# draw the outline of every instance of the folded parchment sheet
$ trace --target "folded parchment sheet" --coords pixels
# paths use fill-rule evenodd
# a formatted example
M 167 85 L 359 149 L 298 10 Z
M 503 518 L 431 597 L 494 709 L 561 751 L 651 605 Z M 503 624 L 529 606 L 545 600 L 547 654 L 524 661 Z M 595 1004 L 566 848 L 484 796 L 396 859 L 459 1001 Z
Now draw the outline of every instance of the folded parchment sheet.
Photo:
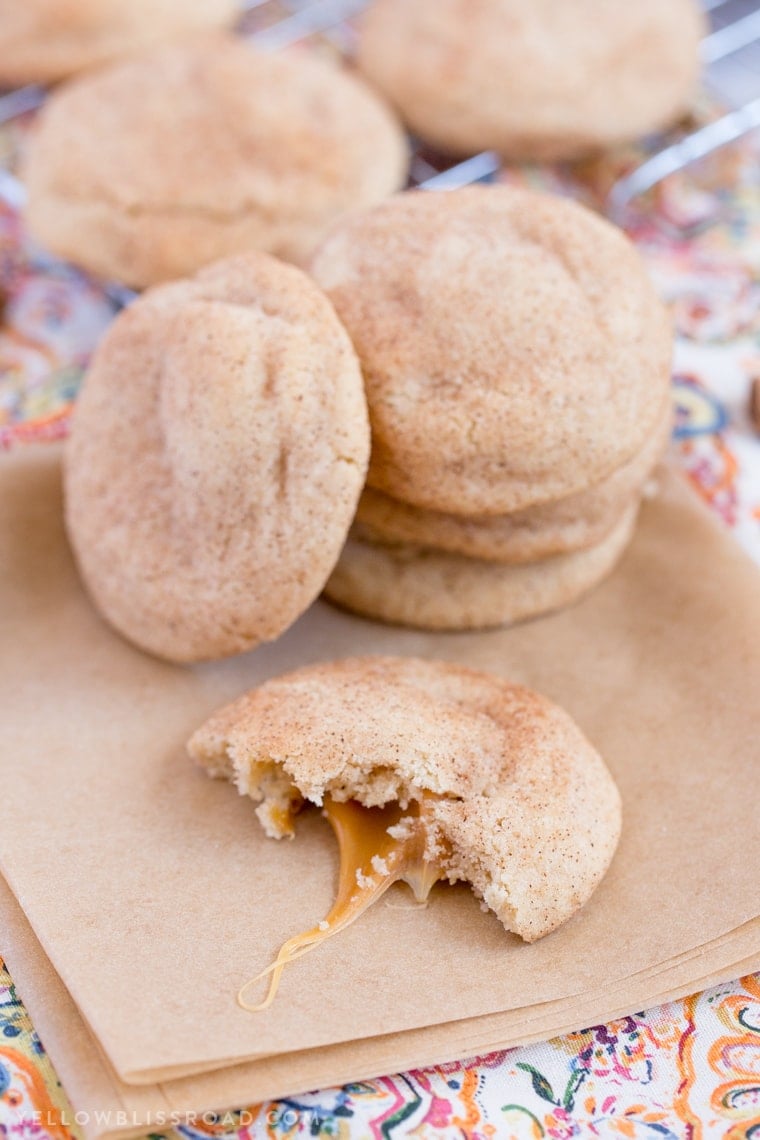
M 58 449 L 35 447 L 13 453 L 0 462 L 0 667 L 4 681 L 0 866 L 50 962 L 120 1082 L 149 1084 L 254 1058 L 286 1061 L 293 1089 L 360 1075 L 336 1059 L 334 1072 L 308 1068 L 307 1059 L 351 1041 L 355 1067 L 366 1073 L 544 1036 L 650 1003 L 752 959 L 759 896 L 760 842 L 754 791 L 760 750 L 760 574 L 676 474 L 663 473 L 658 497 L 645 505 L 635 541 L 612 578 L 574 608 L 510 630 L 480 634 L 430 635 L 383 627 L 318 604 L 277 643 L 232 661 L 191 668 L 163 664 L 132 648 L 101 621 L 81 588 L 63 533 Z M 332 903 L 338 858 L 332 832 L 316 811 L 303 816 L 293 843 L 265 839 L 249 801 L 195 769 L 183 751 L 188 735 L 217 705 L 266 678 L 311 661 L 373 651 L 453 659 L 527 683 L 566 707 L 606 758 L 625 802 L 623 837 L 609 874 L 587 906 L 560 931 L 529 947 L 507 933 L 464 887 L 436 886 L 426 909 L 410 908 L 405 888 L 397 887 L 349 929 L 285 971 L 277 1001 L 264 1013 L 245 1013 L 234 1002 L 239 986 L 268 964 L 282 941 L 319 920 Z M 377 1038 L 387 1039 L 376 1065 L 360 1059 Z M 274 1080 L 246 1097 L 289 1091 Z M 718 965 L 704 957 L 711 943 L 721 946 Z M 519 1010 L 506 1028 L 489 1017 Z M 424 1033 L 410 1054 L 408 1030 Z
M 51 966 L 12 893 L 0 877 L 0 923 L 8 964 L 79 1118 L 81 1130 L 89 1140 L 143 1135 L 173 1118 L 240 1108 L 275 1097 L 368 1078 L 396 1070 L 432 1064 L 507 1047 L 518 1042 L 544 1039 L 566 1019 L 566 1031 L 590 1024 L 588 1009 L 600 1010 L 596 995 L 450 1023 L 251 1062 L 154 1085 L 126 1085 L 118 1079 L 85 1025 L 72 999 Z M 659 971 L 657 985 L 663 987 L 652 1001 L 662 1002 L 749 972 L 758 967 L 759 919 Z M 602 1017 L 605 1022 L 634 1009 L 641 986 L 641 976 L 634 976 L 608 997 L 614 1003 Z M 749 951 L 749 957 L 734 960 L 730 955 Z

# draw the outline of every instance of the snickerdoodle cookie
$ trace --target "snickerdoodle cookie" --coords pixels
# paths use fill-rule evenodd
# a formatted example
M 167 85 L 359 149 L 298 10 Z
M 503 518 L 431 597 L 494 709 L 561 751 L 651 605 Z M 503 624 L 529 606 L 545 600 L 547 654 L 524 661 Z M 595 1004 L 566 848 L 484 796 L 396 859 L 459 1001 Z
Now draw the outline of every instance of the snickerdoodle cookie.
M 266 54 L 233 37 L 221 35 L 164 47 L 72 81 L 54 93 L 43 110 L 21 171 L 28 188 L 28 223 L 35 238 L 52 252 L 101 276 L 139 288 L 190 273 L 214 259 L 257 248 L 296 263 L 305 260 L 327 230 L 345 212 L 375 204 L 404 183 L 408 158 L 406 141 L 390 110 L 359 80 L 306 52 Z
M 259 804 L 257 815 L 270 836 L 292 835 L 294 814 L 306 800 L 318 804 L 356 800 L 367 808 L 399 801 L 402 818 L 391 828 L 390 837 L 403 845 L 420 830 L 418 857 L 428 862 L 428 888 L 435 877 L 467 881 L 507 928 L 529 942 L 548 934 L 586 902 L 605 873 L 618 842 L 621 819 L 619 793 L 603 761 L 568 714 L 535 692 L 497 677 L 443 662 L 377 657 L 318 664 L 269 681 L 218 712 L 190 739 L 189 753 L 213 775 L 229 777 Z M 355 882 L 356 889 L 378 893 L 382 877 L 407 877 L 394 863 L 392 844 Z
M 468 154 L 493 149 L 506 157 L 544 160 L 574 157 L 666 127 L 688 108 L 699 75 L 699 42 L 706 24 L 697 0 L 413 0 L 373 0 L 360 25 L 359 64 L 365 75 L 390 99 L 411 129 L 426 141 L 451 154 Z
M 30 83 L 53 83 L 86 69 L 186 34 L 231 26 L 240 10 L 239 0 L 65 0 L 0 0 L 0 86 L 12 86 Z
M 501 515 L 561 499 L 596 486 L 637 454 L 659 429 L 669 382 L 671 353 L 671 324 L 634 246 L 621 231 L 578 204 L 562 198 L 501 186 L 479 186 L 446 193 L 413 192 L 401 195 L 339 224 L 314 256 L 310 271 L 331 299 L 357 350 L 363 369 L 373 433 L 369 486 L 414 506 L 458 515 Z
M 614 568 L 631 539 L 639 503 L 629 506 L 607 536 L 594 546 L 529 563 L 511 564 L 476 559 L 428 547 L 378 544 L 354 535 L 350 537 L 325 588 L 325 597 L 350 611 L 388 623 L 430 630 L 473 630 L 499 627 L 535 617 L 571 604 L 604 579 Z
M 65 459 L 66 521 L 82 576 L 99 611 L 126 637 L 152 653 L 178 662 L 237 654 L 280 635 L 317 597 L 341 550 L 364 480 L 369 450 L 369 428 L 359 365 L 349 340 L 326 299 L 301 271 L 256 252 L 210 266 L 193 278 L 152 289 L 119 316 L 99 346 L 79 397 Z

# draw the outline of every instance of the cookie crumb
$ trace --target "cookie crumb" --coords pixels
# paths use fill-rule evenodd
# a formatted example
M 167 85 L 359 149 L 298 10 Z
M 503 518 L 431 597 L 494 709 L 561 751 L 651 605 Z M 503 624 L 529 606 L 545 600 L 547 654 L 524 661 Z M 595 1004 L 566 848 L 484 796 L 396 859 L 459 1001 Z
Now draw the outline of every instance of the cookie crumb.
M 414 826 L 415 821 L 413 816 L 403 816 L 396 825 L 388 827 L 386 830 L 388 835 L 392 838 L 401 841 L 408 839 L 411 836 Z

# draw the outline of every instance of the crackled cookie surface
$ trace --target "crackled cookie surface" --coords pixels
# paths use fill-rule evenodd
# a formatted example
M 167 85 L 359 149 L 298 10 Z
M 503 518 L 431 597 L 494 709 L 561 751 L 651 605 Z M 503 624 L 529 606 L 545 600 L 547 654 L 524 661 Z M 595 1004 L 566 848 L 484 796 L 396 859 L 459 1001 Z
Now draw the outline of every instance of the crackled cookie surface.
M 578 204 L 560 198 L 502 186 L 482 186 L 442 193 L 408 192 L 339 224 L 315 256 L 310 271 L 331 299 L 356 348 L 363 369 L 374 437 L 368 484 L 390 496 L 424 509 L 463 515 L 499 515 L 559 499 L 597 485 L 634 457 L 657 430 L 668 389 L 672 348 L 670 322 L 633 245 L 622 232 Z
M 366 657 L 310 666 L 270 681 L 221 710 L 196 732 L 189 742 L 190 755 L 213 775 L 227 777 L 260 804 L 256 812 L 269 835 L 292 834 L 294 815 L 305 801 L 334 806 L 354 802 L 361 808 L 397 809 L 389 819 L 387 836 L 403 845 L 416 840 L 428 885 L 438 877 L 467 881 L 507 928 L 529 942 L 544 936 L 570 917 L 591 895 L 611 860 L 620 832 L 620 802 L 617 789 L 602 759 L 567 713 L 536 693 L 503 679 L 448 663 L 407 658 Z M 362 891 L 375 897 L 387 876 L 403 877 L 387 845 L 379 862 L 370 860 L 355 885 L 353 905 L 361 910 Z
M 369 427 L 359 365 L 347 336 L 326 299 L 300 270 L 261 254 L 248 254 L 213 265 L 191 279 L 151 289 L 120 315 L 100 343 L 78 399 L 64 462 L 67 529 L 85 582 L 101 613 L 122 633 L 143 648 L 178 662 L 220 657 L 247 650 L 282 633 L 318 595 L 341 550 L 363 484 L 369 449 Z
M 36 238 L 52 252 L 95 273 L 138 288 L 191 273 L 210 261 L 249 249 L 260 249 L 296 263 L 305 260 L 330 226 L 347 211 L 372 205 L 404 184 L 408 159 L 406 141 L 392 113 L 368 87 L 337 67 L 303 52 L 264 53 L 235 37 L 220 34 L 160 48 L 71 82 L 53 94 L 42 111 L 21 172 L 28 188 L 28 222 Z

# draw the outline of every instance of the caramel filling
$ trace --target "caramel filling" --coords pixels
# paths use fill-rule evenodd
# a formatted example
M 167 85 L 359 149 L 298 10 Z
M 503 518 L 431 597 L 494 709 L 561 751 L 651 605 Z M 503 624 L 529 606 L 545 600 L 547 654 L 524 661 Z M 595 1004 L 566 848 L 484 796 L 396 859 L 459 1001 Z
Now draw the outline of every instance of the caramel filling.
M 337 837 L 340 857 L 338 890 L 335 902 L 324 920 L 314 927 L 286 941 L 270 966 L 244 985 L 238 995 L 238 1003 L 245 1010 L 255 1012 L 265 1009 L 274 1001 L 284 968 L 348 926 L 396 882 L 403 881 L 410 886 L 417 901 L 421 903 L 426 900 L 433 885 L 445 875 L 439 857 L 435 859 L 436 845 L 430 819 L 430 807 L 434 797 L 430 796 L 403 809 L 396 803 L 380 808 L 366 808 L 355 801 L 339 802 L 328 796 L 325 801 L 323 814 L 327 817 Z M 265 977 L 270 978 L 268 991 L 263 1001 L 257 1004 L 248 1003 L 245 996 L 250 987 Z

